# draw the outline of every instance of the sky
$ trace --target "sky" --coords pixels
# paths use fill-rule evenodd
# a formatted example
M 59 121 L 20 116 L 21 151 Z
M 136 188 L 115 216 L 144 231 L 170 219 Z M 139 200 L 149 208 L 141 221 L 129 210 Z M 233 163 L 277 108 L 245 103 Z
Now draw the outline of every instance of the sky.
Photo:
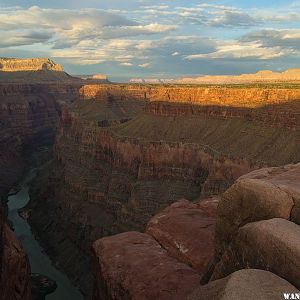
M 0 57 L 48 57 L 61 64 L 68 73 L 76 75 L 104 73 L 114 80 L 127 80 L 131 78 L 173 78 L 211 74 L 233 74 L 250 73 L 265 69 L 280 71 L 290 68 L 300 68 L 300 0 L 215 0 L 194 1 L 172 0 L 111 0 L 107 1 L 97 0 L 48 0 L 44 1 L 24 0 L 0 0 Z

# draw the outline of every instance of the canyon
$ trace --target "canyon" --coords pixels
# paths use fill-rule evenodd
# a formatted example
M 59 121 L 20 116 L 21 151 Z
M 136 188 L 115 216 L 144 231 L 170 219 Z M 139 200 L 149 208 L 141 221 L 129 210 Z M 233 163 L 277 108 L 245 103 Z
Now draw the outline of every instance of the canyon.
M 78 83 L 76 79 L 71 82 L 71 77 L 63 73 L 60 66 L 47 59 L 27 60 L 21 60 L 1 59 L 0 90 L 0 130 L 1 134 L 0 141 L 0 195 L 1 199 L 0 214 L 0 258 L 1 263 L 0 284 L 3 299 L 32 299 L 32 294 L 39 283 L 43 285 L 43 277 L 31 275 L 31 269 L 28 257 L 21 242 L 17 239 L 16 234 L 13 230 L 11 221 L 6 219 L 11 212 L 9 207 L 11 200 L 7 204 L 8 195 L 21 198 L 20 203 L 24 201 L 21 188 L 18 184 L 30 167 L 38 166 L 37 161 L 47 160 L 51 152 L 50 150 L 53 144 L 60 114 L 63 106 L 74 101 L 78 95 Z M 32 154 L 39 151 L 39 157 L 34 158 Z M 21 231 L 21 238 L 28 237 L 24 235 L 25 230 Z M 36 71 L 39 67 L 44 70 Z
M 195 202 L 221 194 L 233 184 L 238 177 L 251 171 L 266 166 L 278 166 L 299 161 L 299 89 L 254 87 L 237 88 L 231 87 L 209 87 L 145 86 L 115 84 L 111 85 L 85 85 L 79 90 L 80 100 L 63 110 L 54 148 L 54 157 L 40 172 L 31 190 L 31 201 L 28 208 L 31 212 L 29 220 L 38 233 L 43 236 L 53 256 L 83 289 L 86 294 L 91 294 L 93 283 L 90 249 L 94 241 L 104 236 L 108 236 L 128 231 L 144 231 L 151 217 L 173 203 L 182 198 Z
M 40 60 L 27 69 L 15 61 L 5 65 L 14 72 L 47 72 L 45 82 L 18 81 L 9 83 L 0 80 L 1 116 L 0 171 L 0 193 L 4 200 L 11 188 L 15 186 L 31 163 L 30 155 L 38 149 L 49 148 L 37 167 L 37 176 L 30 183 L 30 200 L 24 211 L 34 232 L 51 258 L 80 288 L 86 298 L 105 299 L 202 299 L 213 296 L 211 286 L 221 293 L 231 285 L 236 293 L 240 283 L 257 292 L 257 278 L 264 278 L 268 291 L 273 284 L 295 293 L 299 287 L 297 269 L 288 275 L 290 266 L 280 271 L 270 262 L 271 249 L 263 256 L 258 266 L 255 259 L 259 254 L 251 252 L 245 236 L 251 236 L 252 242 L 260 244 L 265 235 L 270 236 L 275 246 L 283 240 L 273 229 L 278 228 L 293 239 L 297 239 L 299 206 L 299 192 L 300 90 L 297 85 L 252 85 L 204 86 L 92 83 L 59 74 L 64 71 L 49 60 Z M 6 209 L 4 205 L 0 224 L 2 241 L 6 248 L 1 250 L 1 284 L 11 291 L 18 290 L 16 299 L 31 299 L 30 265 L 22 246 L 5 222 Z M 262 270 L 243 270 L 245 265 Z M 12 276 L 12 268 L 20 275 L 17 279 Z M 287 253 L 283 245 L 279 253 Z M 9 251 L 13 248 L 18 249 L 16 254 Z M 295 258 L 299 254 L 296 247 Z

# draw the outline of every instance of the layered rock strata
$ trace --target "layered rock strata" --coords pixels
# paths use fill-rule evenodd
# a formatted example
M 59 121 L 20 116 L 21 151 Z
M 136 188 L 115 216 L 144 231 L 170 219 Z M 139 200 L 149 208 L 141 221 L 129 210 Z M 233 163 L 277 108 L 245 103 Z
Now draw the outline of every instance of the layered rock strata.
M 7 72 L 28 71 L 37 71 L 41 70 L 56 71 L 63 71 L 63 67 L 50 59 L 46 58 L 33 58 L 29 59 L 7 58 L 0 58 L 0 71 Z
M 78 96 L 79 85 L 49 84 L 33 85 L 35 84 L 2 84 L 0 87 L 0 164 L 0 194 L 5 194 L 18 179 L 23 170 L 25 160 L 24 155 L 27 150 L 33 149 L 35 145 L 46 145 L 53 144 L 55 134 L 61 109 L 65 105 L 75 100 Z
M 36 83 L 54 81 L 52 82 L 71 81 L 69 82 L 75 81 L 79 82 L 82 81 L 78 78 L 75 78 L 71 76 L 64 71 L 62 66 L 47 58 L 18 59 L 14 58 L 0 58 L 0 82 L 9 84 L 12 83 L 18 84 L 23 82 L 24 83 Z
M 53 254 L 67 272 L 76 274 L 76 280 L 88 291 L 91 285 L 89 274 L 89 255 L 92 242 L 101 237 L 125 231 L 144 230 L 148 221 L 153 215 L 179 199 L 185 198 L 191 201 L 222 193 L 240 176 L 262 165 L 278 165 L 299 161 L 298 141 L 299 135 L 297 115 L 299 111 L 297 104 L 300 97 L 298 89 L 259 89 L 253 88 L 243 89 L 191 88 L 115 85 L 88 85 L 80 90 L 81 100 L 62 113 L 62 120 L 56 140 L 54 160 L 41 171 L 32 190 L 32 200 L 29 208 L 33 210 L 30 220 L 46 241 Z M 254 114 L 261 109 L 264 116 L 269 115 L 263 122 L 244 113 L 237 114 L 241 106 Z M 149 108 L 160 103 L 167 103 L 163 113 Z M 234 110 L 237 115 L 222 115 L 222 109 Z M 276 121 L 277 116 L 286 116 L 284 122 Z M 184 114 L 177 110 L 179 106 L 184 108 Z M 173 244 L 168 250 L 168 255 L 172 250 Z M 216 113 L 210 113 L 215 108 Z M 74 266 L 75 260 L 79 264 Z
M 221 75 L 209 76 L 209 75 L 192 78 L 183 78 L 172 81 L 174 82 L 184 84 L 190 83 L 195 84 L 234 84 L 257 83 L 265 83 L 288 82 L 286 83 L 295 82 L 300 82 L 300 69 L 289 69 L 282 72 L 274 72 L 269 70 L 265 70 L 259 71 L 254 74 L 228 75 Z
M 32 153 L 37 147 L 46 146 L 52 146 L 59 118 L 63 106 L 68 104 L 78 98 L 78 91 L 80 87 L 78 84 L 24 84 L 20 83 L 14 84 L 0 84 L 0 195 L 1 199 L 0 208 L 0 259 L 1 263 L 0 274 L 0 289 L 4 299 L 31 299 L 31 287 L 30 268 L 27 257 L 20 243 L 6 224 L 6 197 L 12 186 L 18 182 Z

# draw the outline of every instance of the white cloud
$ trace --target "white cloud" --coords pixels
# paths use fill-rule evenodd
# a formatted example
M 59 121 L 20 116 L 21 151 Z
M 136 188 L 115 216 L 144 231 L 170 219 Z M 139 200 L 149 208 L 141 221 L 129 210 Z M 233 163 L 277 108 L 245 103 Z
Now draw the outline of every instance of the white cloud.
M 149 63 L 145 63 L 137 65 L 142 68 L 146 68 L 150 67 L 151 64 Z
M 254 58 L 256 59 L 265 60 L 272 59 L 288 55 L 295 54 L 295 50 L 291 49 L 285 49 L 278 46 L 270 47 L 263 47 L 261 43 L 255 42 L 250 42 L 246 43 L 246 42 L 231 41 L 229 42 L 225 42 L 221 43 L 216 47 L 216 51 L 210 53 L 189 55 L 185 57 L 187 60 L 202 59 L 223 59 L 227 58 L 232 59 Z
M 83 9 L 79 10 L 59 9 L 46 9 L 35 6 L 25 9 L 19 9 L 9 10 L 0 8 L 0 33 L 2 37 L 6 32 L 10 32 L 10 35 L 18 37 L 10 40 L 8 44 L 13 46 L 15 40 L 15 46 L 31 42 L 25 36 L 28 31 L 35 31 L 36 37 L 39 32 L 43 32 L 43 37 L 47 32 L 47 40 L 51 40 L 53 47 L 57 49 L 62 48 L 69 48 L 80 43 L 86 43 L 103 39 L 112 39 L 122 37 L 135 37 L 138 35 L 151 35 L 175 30 L 178 26 L 161 24 L 157 23 L 143 24 L 130 20 L 125 17 L 118 14 L 97 9 Z M 44 41 L 44 38 L 32 39 L 32 43 Z M 4 41 L 0 45 L 5 46 Z
M 128 62 L 123 62 L 125 63 L 120 63 L 121 66 L 124 66 L 128 67 L 133 66 L 133 64 Z

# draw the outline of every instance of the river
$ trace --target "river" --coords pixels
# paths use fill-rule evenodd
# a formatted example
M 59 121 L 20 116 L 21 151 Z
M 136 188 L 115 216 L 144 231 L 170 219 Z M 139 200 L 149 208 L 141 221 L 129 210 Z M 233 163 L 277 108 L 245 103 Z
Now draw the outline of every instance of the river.
M 64 273 L 56 268 L 37 240 L 35 238 L 27 221 L 20 217 L 18 213 L 18 209 L 25 207 L 29 201 L 29 187 L 28 182 L 35 176 L 35 172 L 33 169 L 20 184 L 21 190 L 15 195 L 9 196 L 8 201 L 8 210 L 9 208 L 8 217 L 13 224 L 15 229 L 15 233 L 17 237 L 21 242 L 28 256 L 30 263 L 32 273 L 37 273 L 45 275 L 56 281 L 57 287 L 55 292 L 46 296 L 46 300 L 83 300 L 83 296 L 76 287 L 75 287 Z

